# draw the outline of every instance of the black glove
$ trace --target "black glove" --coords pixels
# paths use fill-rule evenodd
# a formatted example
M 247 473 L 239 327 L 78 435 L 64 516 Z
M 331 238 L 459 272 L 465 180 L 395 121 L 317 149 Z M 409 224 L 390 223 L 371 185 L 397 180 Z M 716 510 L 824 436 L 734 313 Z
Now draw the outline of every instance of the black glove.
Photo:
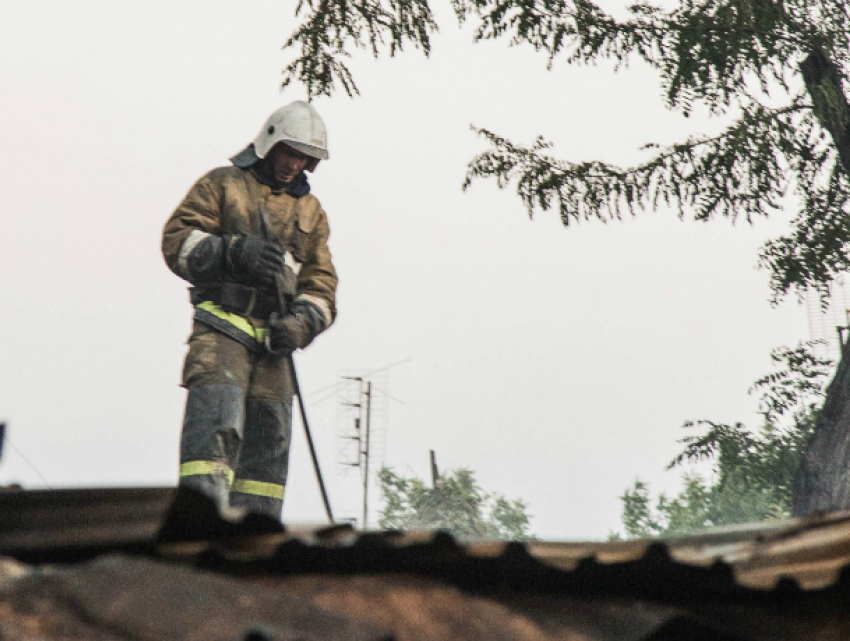
M 320 312 L 311 303 L 299 301 L 291 306 L 290 313 L 282 317 L 273 316 L 269 319 L 266 340 L 266 347 L 273 354 L 290 354 L 297 349 L 302 349 L 308 346 L 318 334 L 325 329 L 325 324 Z
M 274 286 L 276 274 L 282 272 L 284 265 L 284 255 L 280 248 L 274 244 L 254 236 L 223 235 L 225 264 L 228 271 L 235 279 L 254 285 Z

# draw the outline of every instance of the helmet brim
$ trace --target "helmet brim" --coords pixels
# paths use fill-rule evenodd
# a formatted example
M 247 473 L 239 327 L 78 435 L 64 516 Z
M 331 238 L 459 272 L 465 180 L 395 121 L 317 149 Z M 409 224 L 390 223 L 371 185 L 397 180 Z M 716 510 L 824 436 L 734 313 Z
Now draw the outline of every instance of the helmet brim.
M 279 142 L 282 142 L 291 147 L 317 160 L 327 160 L 329 157 L 328 151 L 322 148 L 286 138 L 282 138 Z

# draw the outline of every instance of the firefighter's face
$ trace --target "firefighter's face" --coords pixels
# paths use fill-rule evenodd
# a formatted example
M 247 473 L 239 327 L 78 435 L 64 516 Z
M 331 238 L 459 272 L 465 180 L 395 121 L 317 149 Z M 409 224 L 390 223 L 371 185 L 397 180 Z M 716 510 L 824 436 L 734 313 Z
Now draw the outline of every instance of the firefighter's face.
M 288 183 L 295 179 L 306 167 L 311 159 L 309 156 L 289 146 L 282 142 L 275 144 L 270 151 L 267 158 L 274 172 L 276 179 L 283 183 Z

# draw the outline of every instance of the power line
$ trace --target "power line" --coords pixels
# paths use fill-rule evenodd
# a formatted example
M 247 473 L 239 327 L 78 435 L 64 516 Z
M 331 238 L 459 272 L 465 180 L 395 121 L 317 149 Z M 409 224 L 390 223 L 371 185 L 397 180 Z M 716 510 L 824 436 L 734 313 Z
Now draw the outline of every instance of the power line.
M 383 367 L 370 370 L 366 372 L 365 376 L 381 371 L 388 370 L 399 365 L 407 363 L 413 360 L 410 356 L 406 358 L 395 362 L 389 365 Z
M 322 392 L 329 389 L 334 388 L 342 384 L 339 380 L 337 382 L 330 384 L 312 391 L 306 394 L 306 396 L 313 396 Z
M 387 392 L 379 388 L 375 387 L 373 389 L 383 394 L 387 397 L 399 403 L 400 404 L 405 404 L 405 402 L 391 395 Z
M 324 402 L 331 398 L 333 398 L 337 395 L 338 391 L 339 390 L 333 390 L 328 394 L 323 397 L 317 401 L 312 402 L 312 405 L 315 406 L 319 405 Z
M 49 489 L 53 489 L 48 483 L 44 477 L 40 472 L 23 454 L 20 449 L 15 446 L 7 436 L 5 436 L 5 442 L 9 444 L 18 454 L 36 473 L 41 479 L 45 486 Z
M 382 367 L 369 370 L 362 374 L 362 377 L 365 378 L 377 372 L 388 370 L 395 367 L 412 361 L 411 356 Z M 312 391 L 306 394 L 307 397 L 313 396 L 332 388 L 335 388 L 346 383 L 343 381 L 338 381 Z

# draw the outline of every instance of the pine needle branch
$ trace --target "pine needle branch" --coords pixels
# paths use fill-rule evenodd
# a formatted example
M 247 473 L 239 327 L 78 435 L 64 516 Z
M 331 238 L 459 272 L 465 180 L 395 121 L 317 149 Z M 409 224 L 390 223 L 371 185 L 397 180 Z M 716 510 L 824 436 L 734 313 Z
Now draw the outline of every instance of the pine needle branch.
M 337 89 L 337 82 L 350 98 L 360 93 L 345 59 L 350 58 L 352 49 L 368 49 L 376 59 L 386 47 L 391 57 L 402 51 L 407 42 L 423 50 L 426 56 L 431 52 L 430 36 L 438 29 L 427 0 L 320 0 L 300 0 L 295 15 L 306 14 L 302 23 L 284 44 L 283 49 L 300 48 L 300 54 L 284 68 L 282 88 L 299 81 L 306 89 L 309 98 L 323 95 L 330 96 Z

